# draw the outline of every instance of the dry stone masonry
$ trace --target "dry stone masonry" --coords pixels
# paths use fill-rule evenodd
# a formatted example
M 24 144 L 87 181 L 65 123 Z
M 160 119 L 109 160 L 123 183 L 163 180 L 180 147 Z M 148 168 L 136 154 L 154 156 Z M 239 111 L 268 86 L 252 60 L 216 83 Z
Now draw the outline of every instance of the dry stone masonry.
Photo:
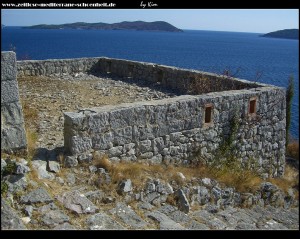
M 19 99 L 19 95 L 17 79 L 17 75 L 16 56 L 14 52 L 2 52 L 1 55 L 1 152 L 9 152 L 13 151 L 26 149 L 27 145 L 24 124 L 24 120 L 22 111 L 22 107 Z
M 33 61 L 21 61 L 17 64 L 19 76 L 38 76 L 65 75 L 83 72 L 96 75 L 106 75 L 138 79 L 178 91 L 181 95 L 177 97 L 147 102 L 139 102 L 94 108 L 82 109 L 77 112 L 65 112 L 64 135 L 65 149 L 76 162 L 76 158 L 81 159 L 93 151 L 98 151 L 103 154 L 107 154 L 111 160 L 117 161 L 122 160 L 134 161 L 140 159 L 148 160 L 155 163 L 159 163 L 163 161 L 176 163 L 193 161 L 196 153 L 211 163 L 215 158 L 215 153 L 222 143 L 230 138 L 234 131 L 233 143 L 236 154 L 244 165 L 251 165 L 259 169 L 264 174 L 272 176 L 282 176 L 284 171 L 285 155 L 286 114 L 285 109 L 285 89 L 277 87 L 199 71 L 183 69 L 149 63 L 99 57 L 100 58 L 88 58 L 57 60 Z M 239 119 L 233 123 L 238 127 L 233 131 L 232 124 L 234 119 Z

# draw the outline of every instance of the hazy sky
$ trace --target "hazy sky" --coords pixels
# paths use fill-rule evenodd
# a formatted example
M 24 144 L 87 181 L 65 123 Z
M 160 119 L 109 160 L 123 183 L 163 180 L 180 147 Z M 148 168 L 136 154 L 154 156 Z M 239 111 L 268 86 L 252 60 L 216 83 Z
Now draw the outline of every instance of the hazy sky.
M 163 9 L 159 10 L 137 9 L 130 10 L 126 9 L 113 10 L 109 9 L 16 9 L 5 9 L 1 11 L 2 24 L 9 26 L 26 26 L 40 24 L 59 24 L 77 22 L 90 22 L 88 23 L 99 22 L 112 23 L 124 21 L 135 21 L 139 20 L 146 21 L 166 21 L 175 26 L 182 29 L 205 30 L 230 31 L 262 33 L 284 29 L 295 28 L 299 29 L 299 10 L 297 9 L 245 9 L 236 9 L 232 10 L 228 9 L 215 9 L 211 10 L 207 9 L 193 9 L 189 10 L 185 9 L 180 10 L 174 9 Z

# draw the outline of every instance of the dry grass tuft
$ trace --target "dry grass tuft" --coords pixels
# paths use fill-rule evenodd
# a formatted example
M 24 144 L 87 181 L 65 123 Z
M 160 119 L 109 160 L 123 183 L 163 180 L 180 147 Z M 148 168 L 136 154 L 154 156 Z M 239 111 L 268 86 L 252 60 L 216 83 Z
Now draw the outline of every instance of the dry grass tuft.
M 298 188 L 299 186 L 299 171 L 292 167 L 288 165 L 287 165 L 285 169 L 285 172 L 283 177 L 281 178 L 270 178 L 269 181 L 277 186 L 286 193 L 287 193 L 288 189 L 291 188 Z
M 59 153 L 59 155 L 57 156 L 57 160 L 59 163 L 61 168 L 62 167 L 64 166 L 64 162 L 65 158 L 63 153 Z
M 291 140 L 291 141 L 287 146 L 287 155 L 295 159 L 299 160 L 299 141 L 295 140 Z
M 27 143 L 27 158 L 32 158 L 36 152 L 36 144 L 38 136 L 37 134 L 38 124 L 38 110 L 35 108 L 31 107 L 29 102 L 23 99 L 22 103 L 22 107 L 25 124 L 26 135 Z
M 177 185 L 182 186 L 183 186 L 185 182 L 185 178 L 184 180 L 178 173 L 171 173 L 171 178 L 169 178 L 177 183 Z
M 93 165 L 99 168 L 103 168 L 107 170 L 109 170 L 110 169 L 112 164 L 111 163 L 109 160 L 109 159 L 107 155 L 103 155 L 103 156 L 98 153 L 100 152 L 95 151 L 93 154 Z
M 139 187 L 143 185 L 143 184 L 147 178 L 148 175 L 150 175 L 150 172 L 157 172 L 162 170 L 156 165 L 149 165 L 141 163 L 133 162 L 120 162 L 113 165 L 112 166 L 109 171 L 110 171 L 112 180 L 113 183 L 117 183 L 122 180 L 125 179 L 130 178 L 135 186 L 135 187 Z
M 177 203 L 174 195 L 172 194 L 171 194 L 167 196 L 166 202 L 171 205 L 173 206 L 177 206 Z
M 234 187 L 237 191 L 242 192 L 252 192 L 256 191 L 259 187 L 259 185 L 264 181 L 256 173 L 250 170 L 244 169 L 238 170 L 235 172 L 232 170 L 228 170 L 228 168 L 225 168 L 221 170 L 210 169 L 209 172 L 211 176 L 210 177 L 215 179 L 221 183 L 225 184 L 227 186 Z
M 25 100 L 22 101 L 22 106 L 23 114 L 25 121 L 25 126 L 28 127 L 32 127 L 37 128 L 38 124 L 38 110 L 35 108 L 31 107 L 29 102 Z
M 31 167 L 31 171 L 27 174 L 29 179 L 36 182 L 41 182 L 41 179 L 39 179 L 37 170 L 36 169 Z
M 27 146 L 27 156 L 28 158 L 32 158 L 36 152 L 36 147 L 37 137 L 38 137 L 36 132 L 29 128 L 26 128 L 26 132 Z

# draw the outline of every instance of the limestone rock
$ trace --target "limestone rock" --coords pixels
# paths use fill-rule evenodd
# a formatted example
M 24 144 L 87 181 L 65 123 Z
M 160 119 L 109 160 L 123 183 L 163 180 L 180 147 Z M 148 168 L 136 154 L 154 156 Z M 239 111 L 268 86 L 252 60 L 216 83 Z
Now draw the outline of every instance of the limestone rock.
M 57 177 L 55 178 L 58 183 L 62 185 L 64 184 L 64 179 L 60 177 Z
M 32 162 L 32 166 L 37 172 L 39 180 L 40 179 L 46 179 L 53 180 L 55 178 L 54 174 L 47 171 L 47 162 L 43 160 L 33 160 Z
M 186 196 L 182 189 L 178 189 L 180 190 L 177 190 L 175 194 L 176 194 L 178 206 L 179 210 L 184 211 L 182 212 L 188 213 L 190 209 L 190 205 Z
M 56 226 L 65 222 L 69 222 L 69 217 L 62 212 L 63 211 L 57 210 L 51 210 L 45 214 L 41 217 L 42 222 L 46 225 L 49 226 Z
M 118 192 L 119 194 L 123 194 L 129 192 L 133 191 L 132 190 L 132 184 L 130 179 L 126 179 L 128 180 L 124 180 L 119 183 L 118 188 Z
M 49 171 L 51 172 L 58 173 L 60 170 L 60 166 L 59 162 L 53 161 L 49 161 Z
M 98 170 L 96 166 L 92 165 L 89 166 L 89 171 L 92 173 L 98 172 L 96 171 Z
M 96 201 L 101 202 L 105 195 L 105 193 L 104 192 L 100 190 L 95 190 L 97 191 L 90 191 L 85 193 L 85 196 L 90 200 L 94 202 Z
M 204 186 L 209 187 L 209 188 L 214 186 L 214 183 L 212 179 L 208 178 L 203 178 L 201 181 Z
M 133 210 L 123 203 L 117 203 L 115 208 L 111 209 L 109 212 L 119 218 L 126 224 L 134 229 L 141 229 L 147 226 L 148 223 L 144 221 L 141 217 L 136 214 Z
M 271 184 L 273 183 L 267 182 L 263 182 L 261 185 L 261 197 L 264 201 L 264 204 L 267 205 L 273 205 L 278 207 L 279 206 L 283 206 L 284 204 L 284 196 L 283 194 L 276 185 Z
M 178 223 L 169 218 L 168 216 L 158 211 L 154 211 L 152 212 L 146 213 L 145 215 L 150 218 L 160 223 L 160 230 L 181 230 L 185 228 Z
M 12 193 L 19 191 L 23 191 L 27 188 L 28 184 L 26 177 L 22 174 L 18 174 L 20 175 L 10 175 L 6 177 L 5 178 L 5 183 L 6 183 L 8 187 L 8 191 Z
M 79 193 L 79 191 L 75 190 L 76 191 L 71 191 L 64 193 L 56 198 L 68 209 L 79 214 L 83 214 L 94 213 L 99 209 L 83 194 Z
M 21 197 L 21 203 L 27 204 L 42 203 L 48 203 L 53 202 L 53 200 L 52 198 L 44 188 L 38 188 Z
M 198 221 L 192 220 L 194 221 L 190 221 L 192 222 L 188 224 L 187 227 L 188 230 L 210 230 L 210 228 L 204 224 L 202 223 L 196 222 Z
M 66 181 L 69 186 L 70 184 L 70 186 L 75 184 L 76 183 L 76 179 L 74 174 L 72 173 L 67 173 L 66 176 Z
M 33 208 L 31 205 L 27 205 L 29 206 L 26 206 L 24 210 L 26 215 L 30 217 L 32 216 Z
M 64 162 L 65 167 L 74 167 L 78 165 L 78 161 L 76 157 L 74 156 L 66 156 Z
M 1 176 L 3 171 L 4 171 L 7 164 L 5 160 L 1 158 Z
M 76 227 L 75 227 L 67 222 L 66 222 L 62 224 L 60 224 L 58 225 L 51 229 L 54 230 L 76 230 Z
M 90 163 L 92 161 L 93 157 L 94 156 L 90 153 L 84 153 L 79 155 L 78 155 L 77 159 L 79 163 L 84 163 L 82 162 Z
M 31 220 L 31 218 L 29 217 L 22 217 L 21 219 L 22 221 L 25 225 L 29 223 Z
M 16 162 L 16 168 L 15 173 L 18 174 L 25 174 L 30 171 L 30 168 L 22 163 L 18 162 Z
M 22 221 L 15 210 L 10 207 L 5 201 L 2 197 L 1 200 L 1 230 L 26 230 L 26 228 Z
M 222 194 L 222 189 L 220 187 L 216 186 L 212 188 L 211 193 L 212 196 L 215 202 L 217 202 L 220 198 L 221 200 Z
M 148 193 L 148 194 L 142 197 L 142 201 L 147 202 L 153 204 L 153 202 L 155 199 L 159 199 L 161 195 L 157 192 L 151 192 L 153 193 Z
M 182 181 L 185 181 L 186 179 L 186 178 L 181 172 L 177 172 L 177 174 Z
M 91 215 L 91 216 L 87 218 L 86 222 L 90 230 L 124 230 L 125 228 L 115 220 L 111 218 L 111 217 L 104 213 L 96 213 L 98 214 Z
M 150 210 L 154 208 L 154 206 L 147 202 L 141 202 L 138 204 L 138 208 L 146 210 Z
M 44 214 L 50 211 L 51 210 L 58 210 L 58 208 L 53 202 L 51 203 L 50 203 L 46 205 L 40 206 L 42 207 L 37 208 L 37 210 L 40 214 Z
M 174 192 L 172 187 L 169 183 L 165 183 L 158 180 L 155 180 L 154 182 L 156 191 L 161 194 L 165 194 L 168 195 L 173 193 Z
M 148 181 L 145 186 L 145 189 L 146 193 L 151 193 L 156 191 L 156 187 L 154 183 L 150 181 Z
M 201 205 L 207 204 L 210 200 L 210 193 L 208 189 L 204 186 L 198 186 L 193 188 L 193 192 L 194 194 L 192 195 L 192 199 L 196 201 Z

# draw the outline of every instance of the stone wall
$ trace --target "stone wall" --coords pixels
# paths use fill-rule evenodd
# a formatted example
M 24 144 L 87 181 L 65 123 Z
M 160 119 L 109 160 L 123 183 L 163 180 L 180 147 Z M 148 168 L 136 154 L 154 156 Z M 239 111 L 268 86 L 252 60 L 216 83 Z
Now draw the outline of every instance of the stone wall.
M 120 59 L 114 59 L 102 57 L 98 58 L 84 58 L 72 59 L 19 61 L 18 64 L 18 76 L 48 76 L 68 74 L 74 74 L 82 72 L 87 72 L 91 74 L 101 75 L 105 75 L 139 79 L 147 81 L 151 83 L 159 83 L 163 86 L 177 91 L 183 94 L 198 94 L 228 90 L 236 90 L 257 87 L 257 84 L 249 81 L 232 78 L 210 73 L 173 67 L 151 63 L 139 62 Z M 193 91 L 197 88 L 197 92 Z
M 1 52 L 1 152 L 9 152 L 24 149 L 27 147 L 26 136 L 24 125 L 24 120 L 23 116 L 22 107 L 20 103 L 19 96 L 17 78 L 16 56 L 14 52 Z
M 110 159 L 117 161 L 122 160 L 132 160 L 143 159 L 158 163 L 164 161 L 176 163 L 185 160 L 195 160 L 194 155 L 196 151 L 204 158 L 210 161 L 214 159 L 214 155 L 220 144 L 230 134 L 230 119 L 237 113 L 240 120 L 237 134 L 233 143 L 236 147 L 236 155 L 240 157 L 245 164 L 249 163 L 253 164 L 250 160 L 255 160 L 254 165 L 263 173 L 278 176 L 283 175 L 285 160 L 285 90 L 277 87 L 262 87 L 257 89 L 212 93 L 196 96 L 181 96 L 174 98 L 148 102 L 142 102 L 94 108 L 76 113 L 65 113 L 65 148 L 73 155 L 80 155 L 95 150 L 108 155 Z M 212 117 L 211 122 L 205 123 L 206 106 L 212 106 Z M 256 99 L 256 113 L 249 114 L 250 99 Z
M 27 76 L 48 76 L 57 74 L 61 75 L 62 74 L 72 74 L 82 72 L 86 72 L 90 71 L 93 66 L 98 62 L 100 58 L 80 58 L 78 59 L 70 59 L 48 60 L 32 60 L 18 61 L 17 64 L 18 77 Z

